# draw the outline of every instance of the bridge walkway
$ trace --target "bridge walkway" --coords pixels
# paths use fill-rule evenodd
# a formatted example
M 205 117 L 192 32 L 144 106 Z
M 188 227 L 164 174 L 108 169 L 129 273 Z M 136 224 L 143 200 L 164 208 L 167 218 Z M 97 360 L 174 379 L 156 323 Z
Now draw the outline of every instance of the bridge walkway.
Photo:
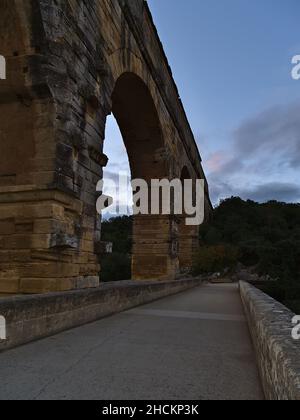
M 237 286 L 232 284 L 221 285 L 205 285 L 143 306 L 55 336 L 0 354 L 0 399 L 79 399 L 112 400 L 151 399 L 240 400 L 260 400 L 264 398 L 260 383 L 253 349 Z

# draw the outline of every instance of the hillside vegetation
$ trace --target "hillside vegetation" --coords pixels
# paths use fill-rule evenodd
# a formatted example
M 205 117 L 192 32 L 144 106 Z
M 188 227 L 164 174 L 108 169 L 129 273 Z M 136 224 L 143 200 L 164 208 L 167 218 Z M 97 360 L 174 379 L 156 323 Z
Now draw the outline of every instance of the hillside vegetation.
M 202 226 L 200 234 L 200 249 L 195 261 L 194 271 L 198 273 L 221 271 L 226 268 L 231 270 L 239 263 L 251 268 L 260 275 L 267 275 L 279 281 L 264 290 L 299 313 L 300 311 L 300 204 L 289 204 L 272 201 L 264 204 L 259 204 L 252 201 L 244 201 L 239 198 L 232 198 L 224 201 L 215 209 L 212 219 L 209 224 Z
M 300 314 L 300 204 L 289 204 L 272 201 L 264 204 L 259 204 L 252 201 L 244 201 L 239 198 L 231 198 L 222 202 L 215 210 L 209 223 L 200 228 L 199 251 L 195 258 L 193 274 L 207 274 L 226 271 L 227 273 L 234 272 L 237 266 L 247 267 L 262 276 L 267 275 L 276 280 L 266 287 L 265 291 Z M 102 265 L 102 280 L 106 281 L 125 280 L 131 278 L 132 217 L 125 216 L 112 219 L 103 223 L 102 232 L 103 241 L 110 241 L 114 243 L 114 253 L 103 258 Z
M 131 279 L 131 260 L 132 238 L 132 232 L 133 218 L 130 216 L 124 216 L 111 219 L 102 223 L 102 241 L 113 242 L 113 253 L 103 257 L 101 261 L 101 280 L 105 282 L 126 280 Z

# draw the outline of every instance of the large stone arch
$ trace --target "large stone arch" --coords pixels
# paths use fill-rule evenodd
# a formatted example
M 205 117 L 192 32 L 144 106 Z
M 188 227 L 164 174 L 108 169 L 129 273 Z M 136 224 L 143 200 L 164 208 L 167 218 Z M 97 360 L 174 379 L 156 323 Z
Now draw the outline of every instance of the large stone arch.
M 0 2 L 0 53 L 7 59 L 7 80 L 0 80 L 0 227 L 0 293 L 33 293 L 99 286 L 101 239 L 101 222 L 97 214 L 95 205 L 97 198 L 96 186 L 103 173 L 102 168 L 108 163 L 103 151 L 106 116 L 115 109 L 118 115 L 118 109 L 113 100 L 116 87 L 129 75 L 134 75 L 148 93 L 142 102 L 146 108 L 148 98 L 157 118 L 153 128 L 144 124 L 144 128 L 152 139 L 160 138 L 159 145 L 150 151 L 151 160 L 155 157 L 156 173 L 169 178 L 180 177 L 181 165 L 188 165 L 194 178 L 205 178 L 200 156 L 146 2 L 139 0 L 108 0 L 104 2 L 85 2 L 77 0 L 4 0 Z M 160 279 L 175 278 L 178 273 L 178 220 L 171 216 L 150 220 L 150 215 L 146 224 L 142 218 L 136 220 L 134 235 L 137 244 L 134 262 L 134 278 L 139 279 L 154 277 Z M 123 130 L 132 156 L 138 141 L 131 142 L 127 129 Z M 138 173 L 142 161 L 134 160 L 134 172 Z M 119 112 L 120 127 L 127 125 L 120 120 L 126 117 Z M 207 184 L 206 209 L 210 209 Z M 135 133 L 143 128 L 135 125 Z
M 144 80 L 134 72 L 125 72 L 119 76 L 115 83 L 111 98 L 112 102 L 112 111 L 118 123 L 128 155 L 132 178 L 145 180 L 150 185 L 151 179 L 170 179 L 170 169 L 167 162 L 164 158 L 166 148 L 162 128 L 157 109 L 150 91 Z M 134 217 L 132 261 L 132 279 L 164 279 L 173 278 L 177 273 L 177 258 L 171 253 L 172 245 L 170 241 L 174 224 L 171 216 L 155 215 L 139 215 Z

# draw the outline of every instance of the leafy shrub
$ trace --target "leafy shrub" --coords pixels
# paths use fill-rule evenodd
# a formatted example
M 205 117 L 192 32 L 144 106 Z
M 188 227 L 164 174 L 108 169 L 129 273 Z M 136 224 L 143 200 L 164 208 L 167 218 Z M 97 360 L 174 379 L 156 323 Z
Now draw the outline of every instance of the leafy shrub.
M 101 263 L 101 281 L 108 282 L 127 280 L 131 279 L 131 257 L 129 254 L 113 253 L 107 255 L 102 258 Z
M 284 303 L 286 294 L 285 292 L 285 288 L 279 282 L 275 282 L 277 283 L 272 284 L 262 287 L 262 291 L 272 297 L 279 302 Z
M 222 272 L 226 269 L 231 269 L 237 264 L 238 258 L 238 251 L 235 247 L 227 245 L 217 245 L 215 246 L 202 246 L 199 250 L 194 259 L 194 264 L 193 271 L 194 275 Z
M 133 216 L 123 216 L 121 217 L 117 217 L 103 222 L 101 228 L 102 232 L 101 235 L 102 241 L 107 241 L 113 243 L 113 251 L 120 254 L 127 254 L 131 253 L 132 243 Z

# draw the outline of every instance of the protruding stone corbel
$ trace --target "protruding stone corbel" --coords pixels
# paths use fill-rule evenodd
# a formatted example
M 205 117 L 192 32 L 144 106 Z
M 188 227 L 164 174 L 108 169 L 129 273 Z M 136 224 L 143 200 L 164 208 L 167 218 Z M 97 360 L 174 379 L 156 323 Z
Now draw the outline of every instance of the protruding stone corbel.
M 91 146 L 89 146 L 88 151 L 89 151 L 89 155 L 91 159 L 102 167 L 106 167 L 108 163 L 109 160 L 107 156 Z
M 50 247 L 50 248 L 63 249 L 77 249 L 79 246 L 79 241 L 78 237 L 59 232 L 59 233 L 54 234 L 51 236 Z
M 100 101 L 93 88 L 89 86 L 85 85 L 84 85 L 79 88 L 79 93 L 84 99 L 87 103 L 89 103 L 92 108 L 96 110 L 100 108 L 101 104 Z

